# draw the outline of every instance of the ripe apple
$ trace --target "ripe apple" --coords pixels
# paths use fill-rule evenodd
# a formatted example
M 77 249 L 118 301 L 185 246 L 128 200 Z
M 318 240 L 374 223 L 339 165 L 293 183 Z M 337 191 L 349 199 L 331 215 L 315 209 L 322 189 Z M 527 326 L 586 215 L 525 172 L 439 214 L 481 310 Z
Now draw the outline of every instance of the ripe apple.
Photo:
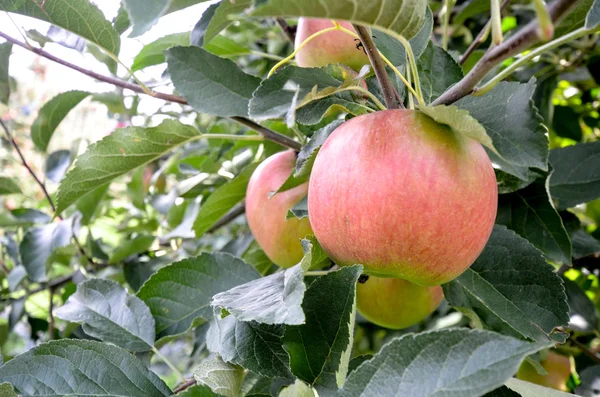
M 567 391 L 566 383 L 570 376 L 571 372 L 571 365 L 569 357 L 565 356 L 549 351 L 546 358 L 541 360 L 540 363 L 547 372 L 547 375 L 540 375 L 533 366 L 526 361 L 522 363 L 517 373 L 517 378 L 526 381 L 559 390 Z
M 402 279 L 394 278 L 379 278 L 371 276 L 366 282 L 357 284 L 357 308 L 360 314 L 371 322 L 386 328 L 397 329 L 407 328 L 420 322 L 433 312 L 439 305 L 443 298 L 443 292 L 441 286 L 421 286 Z
M 315 38 L 305 45 L 296 55 L 296 61 L 298 66 L 303 67 L 318 67 L 325 66 L 329 64 L 342 63 L 358 71 L 366 64 L 369 64 L 369 59 L 361 47 L 357 49 L 358 42 L 350 35 L 341 31 L 331 31 Z M 295 44 L 296 48 L 310 36 L 320 31 L 334 26 L 331 20 L 324 19 L 300 18 L 298 24 Z M 348 30 L 355 31 L 351 23 L 343 21 L 339 21 L 340 25 Z
M 387 277 L 397 277 L 422 285 L 439 285 L 454 279 L 467 269 L 481 253 L 492 231 L 497 209 L 497 185 L 491 162 L 482 146 L 477 142 L 459 134 L 419 112 L 410 110 L 387 110 L 356 117 L 338 127 L 322 146 L 316 158 L 309 183 L 308 204 L 309 218 L 316 237 L 326 252 L 339 265 L 363 264 L 366 274 Z
M 303 258 L 303 250 L 299 239 L 313 233 L 308 219 L 286 218 L 287 211 L 307 195 L 308 184 L 306 183 L 286 191 L 270 196 L 279 189 L 290 175 L 295 164 L 296 156 L 294 151 L 285 151 L 273 155 L 260 164 L 252 175 L 247 188 L 246 203 L 246 214 L 249 226 L 257 242 L 272 262 L 282 267 L 290 267 L 298 263 Z

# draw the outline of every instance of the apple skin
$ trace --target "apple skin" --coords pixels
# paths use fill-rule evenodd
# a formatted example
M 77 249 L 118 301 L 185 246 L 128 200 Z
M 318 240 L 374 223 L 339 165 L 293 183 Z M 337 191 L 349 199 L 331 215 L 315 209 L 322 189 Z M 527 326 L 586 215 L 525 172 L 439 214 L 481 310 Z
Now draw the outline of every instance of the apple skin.
M 525 361 L 521 365 L 517 373 L 517 378 L 526 381 L 558 390 L 567 391 L 566 383 L 571 374 L 571 366 L 569 357 L 558 354 L 550 351 L 547 355 L 546 359 L 540 361 L 541 366 L 546 370 L 548 374 L 544 376 L 537 373 L 536 369 L 532 365 Z
M 296 61 L 298 66 L 303 67 L 321 67 L 330 64 L 342 63 L 358 71 L 366 64 L 369 64 L 369 60 L 362 48 L 357 48 L 357 43 L 353 37 L 348 34 L 341 31 L 332 31 L 319 36 L 308 43 L 296 54 Z M 310 36 L 322 30 L 333 27 L 331 20 L 326 19 L 300 18 L 298 23 L 295 42 L 296 49 Z M 355 33 L 352 23 L 344 21 L 338 21 L 341 26 Z
M 392 329 L 400 329 L 407 328 L 420 322 L 432 313 L 439 305 L 443 298 L 442 286 L 421 286 L 402 279 L 394 278 L 379 278 L 372 276 L 364 283 L 358 283 L 356 292 L 357 296 L 357 310 L 363 317 L 380 326 Z
M 324 249 L 338 265 L 362 264 L 367 274 L 383 277 L 398 277 L 420 285 L 441 285 L 459 276 L 475 261 L 489 239 L 497 212 L 497 184 L 491 161 L 480 143 L 456 133 L 419 112 L 410 110 L 387 110 L 356 117 L 338 127 L 327 140 L 318 153 L 309 182 L 308 204 L 309 218 L 316 237 Z
M 304 254 L 300 240 L 313 233 L 308 219 L 286 218 L 287 212 L 297 203 L 306 196 L 308 187 L 307 183 L 269 197 L 278 190 L 290 175 L 297 159 L 294 151 L 285 151 L 276 154 L 263 161 L 256 169 L 251 177 L 247 188 L 246 203 L 246 215 L 249 226 L 257 242 L 272 262 L 282 267 L 290 267 L 295 265 L 302 259 Z

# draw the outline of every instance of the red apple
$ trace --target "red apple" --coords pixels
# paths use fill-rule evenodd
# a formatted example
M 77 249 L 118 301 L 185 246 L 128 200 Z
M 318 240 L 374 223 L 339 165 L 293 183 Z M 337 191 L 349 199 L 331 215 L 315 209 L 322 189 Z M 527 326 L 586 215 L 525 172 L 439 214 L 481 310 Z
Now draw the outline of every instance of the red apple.
M 432 313 L 439 305 L 443 298 L 443 292 L 441 286 L 420 286 L 405 280 L 396 278 L 379 278 L 371 276 L 366 282 L 357 284 L 357 308 L 360 314 L 371 322 L 386 328 L 397 329 L 407 328 L 420 322 Z
M 534 367 L 526 361 L 522 363 L 517 373 L 517 378 L 526 381 L 559 390 L 567 391 L 566 383 L 571 374 L 571 365 L 569 357 L 558 354 L 550 351 L 544 359 L 540 360 L 542 367 L 547 371 L 548 375 L 540 375 Z
M 341 125 L 326 141 L 317 156 L 309 183 L 308 206 L 310 221 L 316 237 L 329 256 L 339 265 L 363 264 L 366 273 L 377 276 L 402 278 L 421 285 L 439 285 L 454 279 L 467 269 L 481 253 L 492 231 L 497 209 L 497 185 L 491 162 L 481 144 L 455 132 L 416 110 L 387 110 L 357 117 Z
M 329 64 L 342 63 L 358 71 L 366 64 L 369 64 L 369 59 L 361 47 L 357 49 L 358 42 L 350 35 L 341 31 L 332 31 L 317 37 L 305 45 L 296 55 L 296 61 L 298 66 L 303 67 L 321 67 Z M 295 44 L 296 48 L 310 36 L 320 31 L 334 26 L 331 20 L 324 19 L 299 18 Z M 355 32 L 351 23 L 342 21 L 338 21 L 342 27 Z
M 308 184 L 306 183 L 286 191 L 270 196 L 279 189 L 290 175 L 295 165 L 296 157 L 295 152 L 291 151 L 277 153 L 260 164 L 254 172 L 247 187 L 246 204 L 246 214 L 249 226 L 257 242 L 272 262 L 282 267 L 290 267 L 298 263 L 303 258 L 303 250 L 299 239 L 313 233 L 308 218 L 300 219 L 294 218 L 286 219 L 287 212 L 307 194 Z

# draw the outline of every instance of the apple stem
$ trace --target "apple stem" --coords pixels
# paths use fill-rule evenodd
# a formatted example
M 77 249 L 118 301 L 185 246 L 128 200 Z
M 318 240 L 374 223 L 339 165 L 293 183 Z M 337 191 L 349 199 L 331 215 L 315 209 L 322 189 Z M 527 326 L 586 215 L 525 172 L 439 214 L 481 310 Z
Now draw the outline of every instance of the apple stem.
M 409 108 L 409 109 L 414 110 L 415 108 L 414 98 L 416 97 L 416 92 L 414 95 L 408 94 Z M 408 85 L 412 87 L 412 80 L 411 73 L 407 73 L 408 83 Z M 407 66 L 409 64 L 408 55 L 405 55 L 406 61 L 405 61 Z
M 492 39 L 493 43 L 497 46 L 501 44 L 503 40 L 502 23 L 501 9 L 500 4 L 500 0 L 491 0 L 491 27 Z
M 422 93 L 416 60 L 411 46 L 410 42 L 402 36 L 397 36 L 398 39 L 404 47 L 409 61 L 408 65 L 407 74 L 412 72 L 412 75 L 416 92 L 416 97 L 420 107 L 425 106 L 424 98 Z
M 384 62 L 373 40 L 370 28 L 357 24 L 353 24 L 353 26 L 356 31 L 368 57 L 381 87 L 384 99 L 388 109 L 397 109 L 403 107 L 400 101 L 396 100 L 399 96 L 386 70 Z

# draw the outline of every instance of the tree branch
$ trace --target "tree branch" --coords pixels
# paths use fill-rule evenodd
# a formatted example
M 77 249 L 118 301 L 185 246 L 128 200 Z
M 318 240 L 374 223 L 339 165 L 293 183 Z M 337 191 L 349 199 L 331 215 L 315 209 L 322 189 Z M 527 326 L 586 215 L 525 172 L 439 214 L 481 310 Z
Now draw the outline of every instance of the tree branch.
M 173 390 L 174 393 L 176 394 L 187 389 L 192 386 L 196 385 L 198 383 L 193 379 L 189 380 L 188 380 Z
M 279 17 L 275 19 L 277 24 L 278 24 L 285 35 L 294 45 L 295 42 L 296 28 L 292 27 L 286 22 L 284 18 Z
M 189 104 L 185 98 L 175 95 L 152 91 L 150 93 L 146 93 L 141 86 L 116 78 L 100 74 L 73 64 L 51 54 L 42 49 L 30 46 L 0 31 L 0 37 L 16 45 L 69 68 L 96 79 L 140 94 L 146 94 L 156 98 L 171 102 L 182 104 Z M 290 149 L 298 150 L 302 145 L 295 141 L 285 136 L 260 125 L 244 117 L 232 117 L 233 120 L 255 130 L 267 139 Z
M 519 31 L 513 36 L 500 45 L 489 49 L 482 58 L 464 78 L 448 90 L 431 104 L 433 106 L 445 104 L 446 105 L 451 104 L 472 93 L 479 82 L 497 65 L 506 59 L 520 53 L 540 41 L 538 33 L 538 24 L 537 20 L 533 20 Z M 572 0 L 556 0 L 549 6 L 549 11 L 552 21 L 555 23 L 566 14 L 568 10 L 574 6 L 577 2 Z
M 399 96 L 387 73 L 385 65 L 372 38 L 370 29 L 364 26 L 356 24 L 353 24 L 353 26 L 359 36 L 368 57 L 374 70 L 376 76 L 380 84 L 387 108 L 390 109 L 396 109 L 403 107 L 397 99 Z
M 228 224 L 234 220 L 239 216 L 245 213 L 245 203 L 243 202 L 235 206 L 229 211 L 210 228 L 206 233 L 212 233 L 218 229 Z

